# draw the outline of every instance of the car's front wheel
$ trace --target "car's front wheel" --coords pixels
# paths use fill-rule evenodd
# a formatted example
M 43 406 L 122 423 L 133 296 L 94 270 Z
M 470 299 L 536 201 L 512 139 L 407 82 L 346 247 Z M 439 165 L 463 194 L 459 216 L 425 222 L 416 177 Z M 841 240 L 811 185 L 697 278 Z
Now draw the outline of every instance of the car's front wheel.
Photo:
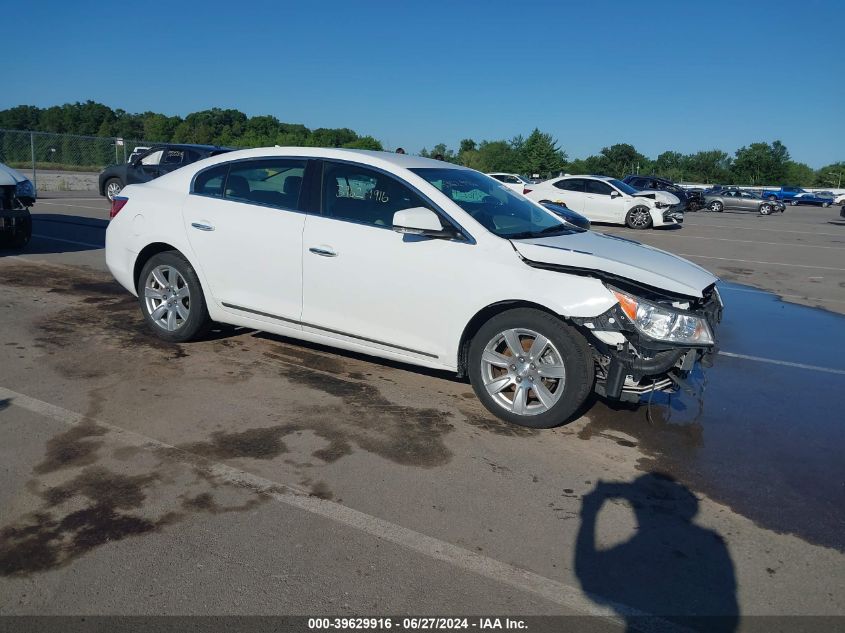
M 147 324 L 156 336 L 169 342 L 184 342 L 195 338 L 203 333 L 209 325 L 209 317 L 202 289 L 197 274 L 189 262 L 179 253 L 174 250 L 155 254 L 144 266 L 140 275 L 137 288 L 139 301 L 143 315 Z
M 629 210 L 624 221 L 629 228 L 641 230 L 650 228 L 652 225 L 652 220 L 649 208 L 645 206 L 639 205 Z
M 709 209 L 714 212 L 722 212 L 724 207 L 723 208 L 723 204 L 719 201 L 714 201 L 709 204 Z
M 119 194 L 123 187 L 120 179 L 116 178 L 111 178 L 105 183 L 104 190 L 108 199 L 113 200 Z
M 767 215 L 771 214 L 772 210 L 772 206 L 771 205 L 767 203 L 762 203 L 764 204 L 760 205 L 759 212 L 762 215 Z
M 594 370 L 591 352 L 584 337 L 556 316 L 532 308 L 518 308 L 497 315 L 482 326 L 471 341 L 468 358 L 469 376 L 475 393 L 489 411 L 503 420 L 522 426 L 537 428 L 549 428 L 567 421 L 585 401 L 594 383 Z
M 830 203 L 826 202 L 824 203 L 822 203 L 822 207 L 825 208 L 829 207 L 830 205 Z
M 791 200 L 790 203 L 792 206 L 796 206 L 798 205 L 798 201 L 796 200 Z

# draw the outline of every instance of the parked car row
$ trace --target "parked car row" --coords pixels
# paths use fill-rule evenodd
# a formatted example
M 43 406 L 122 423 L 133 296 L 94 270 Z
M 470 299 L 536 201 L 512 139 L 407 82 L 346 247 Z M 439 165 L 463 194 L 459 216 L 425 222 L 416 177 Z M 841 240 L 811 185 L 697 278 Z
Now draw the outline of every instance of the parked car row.
M 667 179 L 652 176 L 632 175 L 628 175 L 622 180 L 633 187 L 642 191 L 653 190 L 662 191 L 666 191 L 676 196 L 680 202 L 680 206 L 683 211 L 697 211 L 704 207 L 703 193 L 698 190 L 683 188 Z

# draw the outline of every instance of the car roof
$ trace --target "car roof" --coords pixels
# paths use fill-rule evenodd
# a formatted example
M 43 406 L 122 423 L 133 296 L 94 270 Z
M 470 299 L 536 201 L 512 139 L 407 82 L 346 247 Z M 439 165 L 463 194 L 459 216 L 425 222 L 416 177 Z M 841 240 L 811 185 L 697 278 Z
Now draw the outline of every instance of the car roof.
M 585 178 L 606 181 L 610 181 L 615 179 L 613 177 L 600 175 L 584 174 L 579 175 L 575 174 L 570 174 L 557 179 L 559 180 L 563 179 L 580 178 Z
M 343 148 L 329 148 L 286 146 L 256 148 L 235 150 L 218 157 L 221 162 L 255 157 L 294 156 L 344 160 L 351 160 L 362 159 L 366 162 L 374 165 L 383 164 L 407 169 L 422 168 L 432 168 L 470 170 L 463 166 L 439 160 L 406 154 L 398 154 L 394 152 L 351 149 Z
M 235 151 L 236 148 L 215 145 L 195 144 L 162 143 L 161 143 L 158 143 L 145 148 L 154 150 L 159 149 L 191 149 L 209 152 L 218 151 Z

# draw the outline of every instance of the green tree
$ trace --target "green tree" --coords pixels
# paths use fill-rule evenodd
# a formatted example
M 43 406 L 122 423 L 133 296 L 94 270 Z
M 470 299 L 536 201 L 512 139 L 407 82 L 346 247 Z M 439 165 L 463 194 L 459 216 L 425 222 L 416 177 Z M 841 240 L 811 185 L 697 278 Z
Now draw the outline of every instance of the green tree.
M 724 183 L 731 180 L 731 160 L 728 154 L 720 150 L 706 150 L 684 157 L 684 173 L 681 179 L 699 183 L 711 184 Z
M 550 134 L 542 132 L 536 127 L 520 146 L 518 152 L 518 165 L 522 173 L 531 174 L 552 175 L 562 170 L 566 162 L 567 156 L 565 152 L 559 148 L 557 140 Z
M 758 185 L 779 185 L 786 184 L 789 158 L 789 154 L 786 148 L 781 142 L 777 140 L 770 144 L 763 142 L 752 143 L 747 147 L 743 146 L 736 151 L 732 167 L 732 173 L 737 184 Z
M 371 136 L 364 136 L 344 144 L 342 147 L 346 148 L 355 149 L 383 151 L 383 147 L 381 142 Z
M 816 172 L 806 164 L 793 161 L 788 161 L 786 167 L 786 174 L 785 179 L 787 183 L 794 185 L 803 187 L 807 186 L 811 186 L 815 183 L 816 177 Z
M 845 186 L 845 162 L 838 162 L 823 167 L 818 170 L 815 175 L 815 185 L 822 187 L 826 187 L 839 189 Z

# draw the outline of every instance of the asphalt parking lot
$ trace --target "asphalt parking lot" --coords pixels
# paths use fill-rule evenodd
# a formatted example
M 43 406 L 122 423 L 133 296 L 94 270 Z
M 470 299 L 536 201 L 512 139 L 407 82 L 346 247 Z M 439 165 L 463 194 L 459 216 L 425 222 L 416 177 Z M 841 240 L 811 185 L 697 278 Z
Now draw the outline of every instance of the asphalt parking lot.
M 845 615 L 845 531 L 845 435 L 841 397 L 845 384 L 845 226 L 837 208 L 788 207 L 784 215 L 690 213 L 681 229 L 637 232 L 620 227 L 595 227 L 683 255 L 722 277 L 726 310 L 717 365 L 696 378 L 696 389 L 638 407 L 613 406 L 593 398 L 580 418 L 554 430 L 534 431 L 497 422 L 476 400 L 468 384 L 445 375 L 249 331 L 222 328 L 202 342 L 169 347 L 146 335 L 136 303 L 106 273 L 102 248 L 109 207 L 102 198 L 54 194 L 34 206 L 34 239 L 24 253 L 0 255 L 0 509 L 0 614 L 589 614 L 612 628 L 639 614 L 676 615 L 690 613 L 734 615 Z M 764 625 L 749 617 L 739 630 Z

